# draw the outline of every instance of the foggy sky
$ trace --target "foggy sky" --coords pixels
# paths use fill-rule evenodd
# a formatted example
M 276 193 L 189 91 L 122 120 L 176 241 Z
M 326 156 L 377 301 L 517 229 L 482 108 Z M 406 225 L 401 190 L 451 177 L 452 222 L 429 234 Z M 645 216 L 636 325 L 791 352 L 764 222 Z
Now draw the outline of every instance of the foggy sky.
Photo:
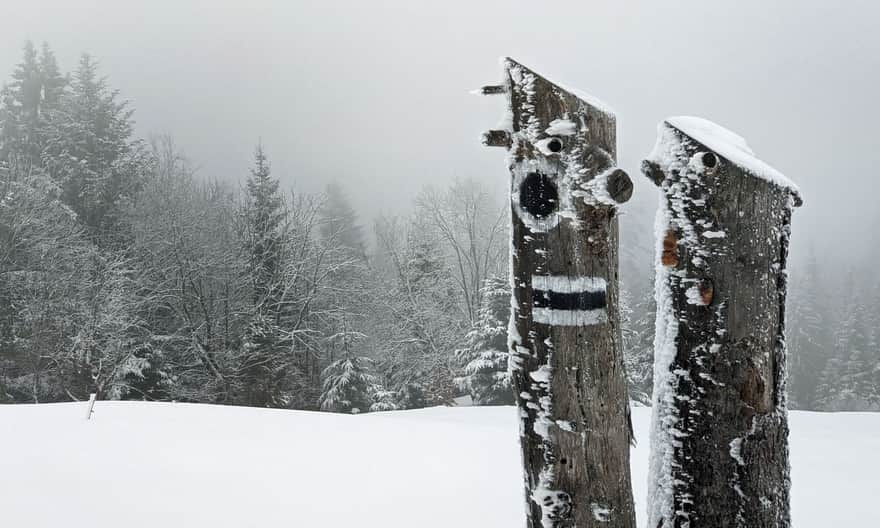
M 638 173 L 639 162 L 653 147 L 657 122 L 670 115 L 699 115 L 744 135 L 757 155 L 799 183 L 806 203 L 793 218 L 793 254 L 804 255 L 812 248 L 819 256 L 844 263 L 876 253 L 874 227 L 880 218 L 876 195 L 880 78 L 880 4 L 871 1 L 823 2 L 788 1 L 500 2 L 461 1 L 423 2 L 314 1 L 240 2 L 17 1 L 2 0 L 0 18 L 0 78 L 9 79 L 25 39 L 50 42 L 64 71 L 72 70 L 81 51 L 95 55 L 110 83 L 133 103 L 138 134 L 171 133 L 205 176 L 232 179 L 245 176 L 255 143 L 262 138 L 276 176 L 300 189 L 315 190 L 332 178 L 344 185 L 367 225 L 378 211 L 403 210 L 425 182 L 442 185 L 455 177 L 475 177 L 503 191 L 508 179 L 502 150 L 481 148 L 477 136 L 500 121 L 504 98 L 471 96 L 469 90 L 500 79 L 498 58 L 506 54 L 550 77 L 593 94 L 610 104 L 618 116 L 619 164 L 636 180 L 636 197 L 624 208 L 626 228 L 651 236 L 656 194 L 652 184 Z

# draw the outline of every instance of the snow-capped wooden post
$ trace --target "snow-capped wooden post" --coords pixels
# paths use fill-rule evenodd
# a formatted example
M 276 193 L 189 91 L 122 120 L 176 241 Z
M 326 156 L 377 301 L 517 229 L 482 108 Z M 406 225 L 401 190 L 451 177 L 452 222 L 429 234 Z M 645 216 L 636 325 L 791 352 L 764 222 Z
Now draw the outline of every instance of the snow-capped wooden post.
M 660 123 L 656 146 L 641 169 L 661 190 L 657 221 L 655 376 L 649 488 L 649 528 L 708 527 L 763 527 L 784 528 L 790 526 L 785 365 L 784 314 L 786 291 L 786 263 L 792 210 L 802 202 L 796 186 L 776 170 L 756 158 L 743 139 L 728 130 L 700 118 L 678 117 Z
M 512 309 L 509 330 L 510 367 L 521 419 L 521 437 L 529 528 L 573 527 L 633 528 L 635 524 L 629 465 L 632 434 L 622 357 L 618 301 L 618 244 L 617 205 L 631 198 L 632 184 L 627 174 L 615 167 L 616 143 L 615 115 L 595 99 L 555 84 L 512 60 L 503 59 L 504 84 L 482 88 L 484 94 L 507 94 L 510 113 L 503 129 L 484 133 L 484 145 L 508 147 L 511 179 L 512 235 L 511 257 Z

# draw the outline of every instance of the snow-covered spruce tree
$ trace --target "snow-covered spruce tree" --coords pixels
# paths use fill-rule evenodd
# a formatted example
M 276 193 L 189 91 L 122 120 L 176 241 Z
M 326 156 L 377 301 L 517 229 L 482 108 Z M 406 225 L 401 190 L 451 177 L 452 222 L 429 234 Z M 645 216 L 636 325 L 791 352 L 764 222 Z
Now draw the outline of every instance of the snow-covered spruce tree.
M 323 201 L 320 208 L 320 224 L 319 231 L 322 238 L 335 240 L 339 245 L 345 248 L 354 256 L 365 258 L 365 246 L 362 227 L 358 223 L 357 214 L 340 185 L 334 181 L 325 186 Z
M 435 401 L 429 397 L 424 388 L 424 384 L 415 381 L 405 382 L 396 392 L 395 406 L 399 409 L 415 409 L 424 408 L 435 404 Z
M 41 161 L 50 175 L 62 188 L 62 200 L 75 211 L 80 221 L 96 242 L 103 247 L 118 247 L 127 240 L 122 217 L 126 204 L 138 191 L 152 170 L 154 161 L 143 142 L 132 138 L 133 131 L 132 110 L 126 101 L 120 101 L 117 91 L 111 89 L 99 74 L 96 62 L 87 54 L 82 56 L 68 88 L 48 110 L 48 117 L 42 140 Z
M 822 410 L 831 410 L 840 399 L 841 386 L 840 382 L 846 370 L 850 355 L 853 338 L 857 331 L 858 317 L 860 308 L 857 302 L 853 302 L 854 286 L 853 277 L 854 273 L 851 269 L 842 277 L 842 283 L 838 285 L 839 291 L 845 293 L 834 304 L 834 312 L 832 318 L 833 329 L 831 333 L 829 350 L 819 377 L 815 397 L 816 406 Z
M 791 408 L 799 409 L 816 409 L 816 397 L 824 368 L 832 350 L 829 337 L 831 324 L 827 313 L 822 310 L 823 288 L 822 278 L 819 273 L 815 256 L 811 253 L 805 265 L 792 271 L 793 282 L 788 303 L 791 308 L 787 325 L 790 329 L 786 338 L 789 355 L 789 370 L 788 391 Z
M 397 394 L 392 391 L 387 390 L 378 384 L 373 387 L 371 396 L 373 402 L 370 407 L 370 412 L 380 412 L 396 410 L 399 408 L 396 402 L 397 398 Z
M 652 290 L 647 290 L 637 299 L 632 299 L 630 291 L 621 286 L 620 301 L 620 308 L 624 358 L 624 366 L 626 370 L 627 387 L 630 399 L 646 405 L 650 405 L 653 383 L 653 356 L 654 322 L 656 309 Z
M 373 399 L 378 390 L 376 377 L 371 373 L 373 362 L 370 358 L 356 355 L 351 346 L 363 336 L 347 332 L 336 336 L 342 343 L 341 357 L 329 365 L 323 372 L 324 381 L 319 403 L 321 409 L 326 411 L 356 414 L 370 411 L 375 403 L 382 406 Z
M 14 156 L 19 158 L 19 162 L 26 161 L 33 165 L 39 165 L 41 152 L 45 138 L 47 125 L 51 110 L 57 104 L 67 82 L 60 72 L 55 57 L 45 42 L 39 55 L 32 42 L 27 41 L 24 46 L 22 62 L 16 67 L 11 80 L 0 92 L 0 159 L 8 160 Z
M 507 333 L 510 314 L 510 287 L 508 278 L 491 277 L 484 282 L 481 294 L 482 300 L 476 323 L 466 337 L 466 348 L 459 350 L 457 354 L 463 365 L 463 375 L 455 379 L 459 388 L 469 393 L 476 405 L 513 405 L 515 402 L 508 369 Z
M 363 314 L 371 312 L 376 296 L 383 293 L 369 290 L 375 281 L 371 277 L 365 251 L 365 244 L 361 227 L 358 222 L 358 216 L 341 186 L 332 181 L 324 189 L 317 212 L 317 241 L 324 256 L 327 286 L 322 293 L 320 302 L 313 307 L 324 314 L 320 321 L 316 321 L 315 329 L 325 335 L 334 335 L 346 332 L 374 333 L 365 328 L 369 324 Z M 341 340 L 325 339 L 320 365 L 325 366 L 339 357 Z M 361 343 L 361 348 L 368 351 L 372 348 L 369 340 Z
M 245 226 L 245 249 L 248 259 L 248 276 L 251 283 L 252 301 L 249 322 L 242 342 L 242 364 L 239 370 L 242 403 L 258 406 L 286 406 L 286 396 L 301 380 L 292 360 L 293 341 L 286 329 L 293 314 L 284 289 L 284 255 L 288 216 L 284 201 L 278 191 L 279 182 L 272 177 L 268 160 L 260 144 L 255 151 L 253 168 L 247 182 L 247 200 L 244 208 Z
M 621 320 L 622 344 L 628 392 L 630 400 L 649 406 L 653 387 L 653 345 L 655 328 L 656 308 L 654 296 L 654 270 L 652 265 L 654 244 L 652 231 L 645 229 L 644 223 L 637 216 L 621 215 L 620 220 L 620 238 L 624 241 L 619 248 L 620 276 L 620 295 L 619 304 Z
M 283 247 L 283 232 L 286 213 L 283 200 L 278 191 L 279 182 L 271 176 L 271 170 L 268 159 L 260 143 L 254 151 L 254 163 L 246 183 L 247 199 L 245 210 L 249 231 L 247 237 L 250 276 L 254 304 L 276 307 L 280 293 L 277 285 Z
M 829 358 L 822 372 L 817 392 L 817 404 L 820 409 L 828 411 L 880 411 L 880 350 L 878 340 L 878 320 L 874 308 L 877 297 L 875 293 L 874 299 L 867 295 L 868 301 L 854 302 L 844 315 L 838 327 L 835 352 L 833 356 Z

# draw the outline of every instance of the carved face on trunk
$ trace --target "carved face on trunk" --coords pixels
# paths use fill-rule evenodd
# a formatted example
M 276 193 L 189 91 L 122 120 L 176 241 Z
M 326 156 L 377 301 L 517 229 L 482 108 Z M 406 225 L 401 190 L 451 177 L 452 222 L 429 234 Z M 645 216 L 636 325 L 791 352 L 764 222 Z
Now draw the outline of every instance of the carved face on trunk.
M 593 98 L 564 89 L 511 60 L 504 64 L 508 82 L 505 88 L 510 94 L 510 129 L 508 133 L 511 171 L 513 175 L 511 196 L 514 212 L 530 230 L 536 233 L 548 232 L 561 224 L 578 228 L 579 207 L 614 207 L 630 198 L 632 190 L 631 180 L 623 171 L 616 168 L 612 153 L 615 149 L 613 127 L 595 125 L 600 121 L 613 121 L 613 115 Z

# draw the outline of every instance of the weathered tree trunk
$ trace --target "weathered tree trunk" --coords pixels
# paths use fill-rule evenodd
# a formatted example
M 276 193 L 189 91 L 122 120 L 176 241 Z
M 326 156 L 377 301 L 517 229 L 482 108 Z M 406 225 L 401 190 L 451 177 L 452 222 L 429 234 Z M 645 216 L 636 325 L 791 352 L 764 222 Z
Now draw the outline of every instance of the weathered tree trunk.
M 662 190 L 656 225 L 657 244 L 655 370 L 654 407 L 649 495 L 649 528 L 789 527 L 790 523 L 785 368 L 784 316 L 786 288 L 786 262 L 791 212 L 801 202 L 796 187 L 781 174 L 754 157 L 741 137 L 700 118 L 671 118 L 660 125 L 658 142 L 642 169 Z
M 521 437 L 529 528 L 573 527 L 635 527 L 630 477 L 629 452 L 632 436 L 622 356 L 618 303 L 618 230 L 615 206 L 629 199 L 633 188 L 628 176 L 615 166 L 616 146 L 615 116 L 595 100 L 556 85 L 508 58 L 503 62 L 505 85 L 483 88 L 483 93 L 507 93 L 511 115 L 508 130 L 492 131 L 483 136 L 487 145 L 509 147 L 512 217 L 511 277 L 513 293 L 509 334 L 510 366 L 521 418 Z

